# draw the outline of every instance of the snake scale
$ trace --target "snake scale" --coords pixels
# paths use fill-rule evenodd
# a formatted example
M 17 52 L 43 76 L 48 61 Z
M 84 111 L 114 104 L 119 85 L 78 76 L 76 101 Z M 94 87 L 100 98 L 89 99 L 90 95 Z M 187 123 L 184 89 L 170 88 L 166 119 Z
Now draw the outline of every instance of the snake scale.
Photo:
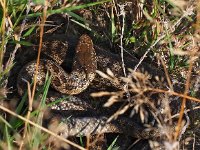
M 76 47 L 74 60 L 72 66 L 72 71 L 68 73 L 60 66 L 68 56 L 67 51 L 69 48 L 69 42 L 65 42 L 57 40 L 53 40 L 49 42 L 43 42 L 42 47 L 42 53 L 48 55 L 48 59 L 41 59 L 40 64 L 38 68 L 38 72 L 37 81 L 38 86 L 43 85 L 45 80 L 46 74 L 48 71 L 51 75 L 51 86 L 57 91 L 63 94 L 71 95 L 77 95 L 87 89 L 89 85 L 99 88 L 104 85 L 109 86 L 114 86 L 108 81 L 95 74 L 97 69 L 105 73 L 107 68 L 110 68 L 113 73 L 117 77 L 123 76 L 123 69 L 121 63 L 121 58 L 117 55 L 113 54 L 98 47 L 94 45 L 91 38 L 87 35 L 82 35 L 80 38 Z M 76 99 L 72 96 L 65 103 L 65 108 L 59 107 L 61 120 L 66 126 L 62 132 L 62 134 L 69 136 L 74 136 L 80 134 L 82 135 L 113 132 L 116 133 L 122 133 L 138 138 L 146 139 L 159 137 L 159 132 L 157 129 L 147 130 L 139 125 L 129 118 L 121 117 L 108 123 L 106 121 L 106 117 L 102 116 L 88 117 L 73 117 L 67 118 L 63 112 L 62 114 L 62 109 L 70 110 L 71 106 L 70 103 L 76 103 L 79 105 L 84 105 L 84 102 Z M 36 61 L 31 61 L 22 68 L 19 74 L 17 82 L 18 92 L 21 96 L 26 88 L 26 81 L 31 82 L 33 78 L 35 70 Z M 153 76 L 158 75 L 160 72 L 155 68 L 151 66 L 146 64 L 142 64 L 142 69 L 149 72 Z M 138 62 L 137 60 L 128 58 L 124 60 L 126 68 L 133 68 Z M 75 110 L 82 106 L 78 106 Z

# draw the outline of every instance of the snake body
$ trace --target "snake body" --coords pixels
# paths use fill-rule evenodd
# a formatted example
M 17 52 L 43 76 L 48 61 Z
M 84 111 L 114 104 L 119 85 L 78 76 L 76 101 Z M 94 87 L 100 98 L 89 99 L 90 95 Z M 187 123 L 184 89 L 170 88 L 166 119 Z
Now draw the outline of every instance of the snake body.
M 68 73 L 60 66 L 63 62 L 66 57 L 66 52 L 68 49 L 68 43 L 63 42 L 59 41 L 44 42 L 42 52 L 47 55 L 48 55 L 50 59 L 41 59 L 40 64 L 38 68 L 37 83 L 39 85 L 43 85 L 45 80 L 46 74 L 48 71 L 52 77 L 51 82 L 51 86 L 57 91 L 64 94 L 73 95 L 79 94 L 83 91 L 90 85 L 96 88 L 100 88 L 104 85 L 109 86 L 113 85 L 109 81 L 99 77 L 96 73 L 97 69 L 105 73 L 107 68 L 110 68 L 114 75 L 117 77 L 123 76 L 123 69 L 121 63 L 121 59 L 118 55 L 112 54 L 98 47 L 93 45 L 91 38 L 87 35 L 82 35 L 76 47 L 75 55 L 72 67 L 72 71 Z M 72 118 L 66 121 L 67 116 L 63 116 L 61 111 L 60 113 L 61 121 L 66 125 L 66 129 L 62 131 L 63 134 L 72 135 L 70 136 L 76 135 L 79 133 L 85 135 L 89 133 L 94 134 L 92 133 L 109 132 L 124 133 L 130 135 L 134 137 L 147 139 L 159 136 L 158 130 L 154 129 L 148 133 L 144 128 L 139 126 L 135 123 L 129 119 L 121 119 L 107 124 L 105 117 L 95 116 L 97 117 L 82 117 Z M 19 94 L 22 95 L 26 86 L 26 82 L 24 80 L 31 82 L 33 78 L 35 70 L 36 61 L 31 61 L 26 65 L 22 68 L 19 74 L 17 84 Z M 71 105 L 69 104 L 75 103 L 82 104 L 84 103 L 73 99 L 62 103 L 67 106 L 59 107 L 59 112 L 66 108 L 70 110 Z M 142 68 L 146 71 L 150 72 L 153 76 L 158 74 L 159 71 L 155 68 L 148 65 L 142 64 Z M 134 59 L 127 59 L 123 61 L 125 62 L 126 68 L 133 68 L 138 62 Z M 74 107 L 75 109 L 82 108 L 82 107 Z M 88 108 L 87 103 L 85 106 Z
M 64 43 L 55 41 L 56 42 L 50 43 L 53 45 L 49 45 L 47 48 L 41 49 L 44 53 L 49 55 L 54 61 L 47 59 L 42 59 L 40 60 L 40 64 L 38 68 L 38 72 L 37 76 L 38 80 L 38 85 L 42 85 L 44 83 L 46 75 L 46 72 L 49 71 L 52 76 L 52 79 L 51 86 L 58 91 L 62 93 L 71 95 L 76 94 L 78 94 L 87 88 L 92 81 L 95 77 L 97 66 L 96 55 L 91 38 L 90 37 L 86 35 L 82 35 L 76 48 L 76 53 L 75 60 L 72 67 L 72 72 L 69 74 L 65 72 L 65 71 L 60 65 L 64 60 L 68 46 Z M 17 84 L 18 88 L 18 91 L 21 95 L 23 92 L 24 80 L 31 81 L 30 79 L 33 79 L 34 73 L 35 71 L 36 61 L 33 61 L 29 63 L 20 71 Z M 44 46 L 48 45 L 45 43 L 43 43 Z M 61 49 L 60 50 L 59 52 L 57 48 Z
M 149 139 L 154 140 L 159 138 L 160 134 L 160 133 L 159 129 L 155 128 L 153 128 L 146 130 L 129 118 L 121 117 L 116 120 L 110 121 L 112 122 L 107 122 L 107 118 L 105 117 L 86 117 L 82 118 L 76 117 L 77 118 L 73 117 L 65 118 L 67 117 L 62 117 L 61 121 L 62 121 L 64 128 L 63 126 L 63 130 L 60 131 L 61 134 L 67 136 L 65 137 L 72 136 L 76 136 L 89 135 L 107 133 L 122 133 L 128 136 L 131 136 L 135 138 L 142 139 Z

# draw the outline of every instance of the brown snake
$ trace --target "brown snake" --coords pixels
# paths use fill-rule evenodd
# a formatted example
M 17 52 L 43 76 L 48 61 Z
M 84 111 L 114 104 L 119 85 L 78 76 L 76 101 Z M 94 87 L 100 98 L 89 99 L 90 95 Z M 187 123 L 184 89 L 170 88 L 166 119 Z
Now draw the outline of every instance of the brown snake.
M 67 48 L 67 44 L 65 44 L 61 42 L 56 41 L 48 45 L 52 48 L 47 47 L 42 50 L 45 54 L 49 55 L 54 61 L 46 59 L 42 59 L 40 60 L 40 64 L 38 68 L 38 77 L 37 75 L 39 85 L 42 85 L 45 80 L 46 74 L 48 70 L 52 76 L 52 79 L 51 86 L 58 91 L 65 94 L 78 94 L 87 88 L 92 81 L 95 77 L 97 67 L 96 56 L 95 50 L 94 50 L 92 41 L 89 36 L 85 35 L 84 35 L 82 36 L 81 36 L 78 44 L 76 49 L 76 53 L 75 60 L 73 64 L 72 71 L 70 74 L 66 73 L 60 65 L 64 60 L 66 54 Z M 18 83 L 17 82 L 19 94 L 20 92 L 20 94 L 24 91 L 20 88 L 23 83 L 23 79 L 30 81 L 30 78 L 32 78 L 34 74 L 34 69 L 37 61 L 33 61 L 28 64 L 23 68 L 19 74 Z M 60 52 L 58 52 L 57 48 L 60 48 Z M 44 47 L 46 46 L 46 43 L 43 43 Z
M 101 72 L 106 72 L 106 68 L 110 68 L 113 73 L 117 77 L 123 76 L 123 72 L 121 64 L 121 58 L 116 55 L 112 54 L 94 46 L 92 41 L 90 37 L 86 35 L 82 35 L 79 40 L 78 44 L 76 48 L 75 56 L 71 72 L 67 73 L 60 65 L 64 60 L 66 56 L 66 52 L 68 49 L 68 44 L 60 41 L 54 41 L 43 43 L 43 47 L 42 52 L 47 55 L 48 55 L 50 59 L 41 59 L 40 62 L 37 79 L 38 80 L 37 85 L 43 85 L 46 77 L 46 72 L 48 72 L 52 75 L 51 82 L 51 86 L 57 91 L 61 93 L 66 94 L 72 95 L 81 93 L 83 91 L 92 83 L 92 86 L 99 88 L 103 85 L 109 85 L 114 86 L 107 80 L 96 76 L 96 69 L 103 71 Z M 116 120 L 109 123 L 106 122 L 106 117 L 101 116 L 91 117 L 72 117 L 67 120 L 65 114 L 64 116 L 61 111 L 61 120 L 66 126 L 62 132 L 68 136 L 92 134 L 112 132 L 120 133 L 124 133 L 134 137 L 146 139 L 153 138 L 157 138 L 159 134 L 157 129 L 153 129 L 148 131 L 136 124 L 133 120 L 126 118 L 120 118 Z M 32 61 L 23 67 L 19 74 L 17 84 L 19 94 L 22 95 L 26 86 L 26 82 L 23 80 L 32 81 L 35 69 L 36 61 Z M 148 65 L 142 65 L 142 68 L 147 71 L 154 76 L 158 74 L 157 69 L 154 68 Z M 124 62 L 127 68 L 133 68 L 137 64 L 137 60 L 131 59 L 126 59 Z M 74 98 L 70 98 L 66 103 L 71 102 L 73 103 Z M 81 106 L 84 102 L 80 102 Z

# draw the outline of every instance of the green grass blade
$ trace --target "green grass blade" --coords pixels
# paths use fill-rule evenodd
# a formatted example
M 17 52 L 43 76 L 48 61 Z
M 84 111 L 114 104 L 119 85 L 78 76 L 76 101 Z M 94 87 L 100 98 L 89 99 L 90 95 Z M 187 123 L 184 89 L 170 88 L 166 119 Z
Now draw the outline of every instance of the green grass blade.
M 29 42 L 21 40 L 22 41 L 18 41 L 14 40 L 15 41 L 11 41 L 8 43 L 19 44 L 26 46 L 33 46 L 33 44 Z
M 102 4 L 103 3 L 109 2 L 112 0 L 103 0 L 105 1 L 94 2 L 90 3 L 77 6 L 75 6 L 64 8 L 66 7 L 62 8 L 53 10 L 49 10 L 47 11 L 47 15 L 56 14 L 65 13 L 69 13 L 67 12 L 77 10 L 93 6 Z M 42 15 L 42 13 L 38 12 L 40 13 L 33 13 L 26 16 L 30 18 L 33 17 L 37 17 Z M 21 19 L 25 18 L 25 16 L 22 16 Z
M 11 139 L 10 135 L 8 131 L 8 126 L 6 124 L 5 126 L 4 130 L 5 128 L 4 132 L 6 139 L 7 144 L 7 148 L 8 150 L 12 150 L 11 145 Z
M 118 135 L 113 141 L 110 146 L 109 146 L 107 150 L 111 150 L 115 149 L 114 146 L 118 138 Z
M 33 25 L 23 36 L 24 37 L 30 36 L 31 34 L 34 30 L 36 26 L 37 25 Z
M 12 128 L 11 124 L 8 122 L 7 123 L 7 119 L 6 121 L 1 115 L 0 118 L 0 122 L 3 122 L 7 127 Z

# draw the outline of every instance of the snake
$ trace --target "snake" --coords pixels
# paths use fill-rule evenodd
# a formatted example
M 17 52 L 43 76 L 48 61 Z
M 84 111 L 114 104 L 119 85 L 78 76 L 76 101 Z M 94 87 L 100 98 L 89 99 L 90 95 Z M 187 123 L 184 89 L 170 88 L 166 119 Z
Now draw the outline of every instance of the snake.
M 42 59 L 40 60 L 40 64 L 38 67 L 38 72 L 37 77 L 38 81 L 38 85 L 42 85 L 44 81 L 46 76 L 46 72 L 49 71 L 52 76 L 52 79 L 51 86 L 58 91 L 62 93 L 71 95 L 78 94 L 87 88 L 92 81 L 95 77 L 97 66 L 96 55 L 91 38 L 90 37 L 86 35 L 82 35 L 76 48 L 76 53 L 75 60 L 72 67 L 72 71 L 69 75 L 65 71 L 60 65 L 64 60 L 68 46 L 64 43 L 57 41 L 53 41 L 50 46 L 45 42 L 43 43 L 43 47 L 47 47 L 42 49 L 42 52 L 49 55 L 54 61 L 53 61 L 49 59 Z M 32 61 L 23 68 L 19 74 L 18 83 L 17 82 L 18 87 L 18 91 L 21 95 L 22 91 L 21 87 L 23 83 L 24 83 L 22 79 L 29 81 L 33 78 L 35 70 L 34 70 L 36 65 L 36 61 Z M 57 50 L 57 48 L 60 48 L 60 51 Z M 53 47 L 51 48 L 49 50 L 49 47 Z
M 66 57 L 68 57 L 67 52 L 69 49 L 69 42 L 64 42 L 60 40 L 56 40 L 47 41 L 42 43 L 42 48 L 41 52 L 48 56 L 47 58 L 41 59 L 38 67 L 37 78 L 37 86 L 41 86 L 44 84 L 47 72 L 49 72 L 51 76 L 51 87 L 56 90 L 59 94 L 70 95 L 70 98 L 66 101 L 64 101 L 55 108 L 59 111 L 59 116 L 61 121 L 65 126 L 62 131 L 62 135 L 72 136 L 92 134 L 105 133 L 123 133 L 129 135 L 133 137 L 145 139 L 152 139 L 157 138 L 160 136 L 158 128 L 154 128 L 151 130 L 145 130 L 145 128 L 137 124 L 134 120 L 125 117 L 121 117 L 116 120 L 110 122 L 106 122 L 108 117 L 104 116 L 98 116 L 88 117 L 84 116 L 80 117 L 66 117 L 66 114 L 61 112 L 69 110 L 73 107 L 73 109 L 83 111 L 91 108 L 89 105 L 75 96 L 79 95 L 83 92 L 89 87 L 93 87 L 96 89 L 102 88 L 102 86 L 108 87 L 114 84 L 96 74 L 96 69 L 106 73 L 107 68 L 111 68 L 110 69 L 117 78 L 123 76 L 123 67 L 121 63 L 121 58 L 117 55 L 100 48 L 98 46 L 94 45 L 92 40 L 89 35 L 84 34 L 79 38 L 78 43 L 75 49 L 75 54 L 72 65 L 71 72 L 66 72 L 61 66 L 65 61 Z M 18 77 L 17 82 L 17 86 L 19 95 L 23 95 L 25 92 L 27 81 L 31 82 L 34 76 L 36 63 L 36 60 L 33 60 L 25 65 L 20 71 Z M 160 73 L 156 68 L 147 64 L 141 64 L 142 68 L 147 71 L 154 76 Z M 124 60 L 125 68 L 133 68 L 139 61 L 135 59 L 128 58 Z M 36 45 L 35 49 L 39 48 Z M 55 96 L 57 94 L 51 94 Z M 74 103 L 76 106 L 78 107 L 74 107 Z

